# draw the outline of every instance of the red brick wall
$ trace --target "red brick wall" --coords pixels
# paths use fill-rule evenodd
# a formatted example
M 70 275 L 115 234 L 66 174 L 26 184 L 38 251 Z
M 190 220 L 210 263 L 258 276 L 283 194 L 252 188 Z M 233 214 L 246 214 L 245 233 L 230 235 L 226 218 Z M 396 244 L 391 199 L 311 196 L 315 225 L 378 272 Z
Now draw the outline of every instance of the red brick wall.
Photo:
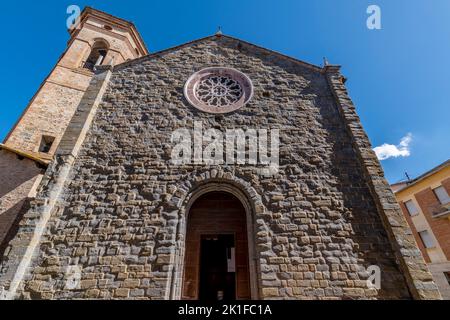
M 414 237 L 423 256 L 426 262 L 430 264 L 431 260 L 425 248 L 416 228 L 415 227 L 413 223 L 410 215 L 403 201 L 402 203 L 401 201 L 400 206 L 405 217 L 413 233 Z
M 450 220 L 447 218 L 432 218 L 432 208 L 438 206 L 440 203 L 438 199 L 431 188 L 428 188 L 424 190 L 415 194 L 415 197 L 425 216 L 432 230 L 444 253 L 447 259 L 450 260 Z M 449 190 L 449 178 L 446 181 L 446 189 Z
M 450 195 L 450 178 L 448 178 L 444 180 L 443 179 L 442 184 L 446 190 L 449 195 Z

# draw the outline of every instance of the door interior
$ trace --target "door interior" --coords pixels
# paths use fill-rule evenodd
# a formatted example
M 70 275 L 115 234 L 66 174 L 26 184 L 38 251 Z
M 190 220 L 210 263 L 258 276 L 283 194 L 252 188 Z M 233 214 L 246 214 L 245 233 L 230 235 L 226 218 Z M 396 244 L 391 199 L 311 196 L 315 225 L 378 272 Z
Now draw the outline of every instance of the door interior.
M 199 298 L 203 301 L 231 301 L 236 299 L 236 275 L 235 271 L 234 244 L 234 235 L 213 235 L 211 236 L 202 236 L 201 245 L 200 274 Z
M 242 204 L 237 198 L 230 194 L 222 192 L 211 192 L 200 197 L 192 206 L 188 215 L 186 235 L 185 257 L 182 292 L 182 299 L 189 300 L 207 300 L 211 301 L 224 300 L 246 300 L 251 299 L 249 267 L 249 250 L 247 236 L 246 213 Z

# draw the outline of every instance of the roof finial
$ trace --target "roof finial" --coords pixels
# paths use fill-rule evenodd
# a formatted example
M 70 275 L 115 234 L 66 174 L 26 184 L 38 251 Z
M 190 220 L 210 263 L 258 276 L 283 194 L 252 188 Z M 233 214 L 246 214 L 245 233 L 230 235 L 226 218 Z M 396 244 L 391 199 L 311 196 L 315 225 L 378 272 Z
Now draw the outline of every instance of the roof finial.
M 221 36 L 223 34 L 222 31 L 222 27 L 220 26 L 218 26 L 218 31 L 216 33 L 217 36 Z
M 324 66 L 328 66 L 329 64 L 329 62 L 327 58 L 325 57 L 323 57 L 323 62 Z

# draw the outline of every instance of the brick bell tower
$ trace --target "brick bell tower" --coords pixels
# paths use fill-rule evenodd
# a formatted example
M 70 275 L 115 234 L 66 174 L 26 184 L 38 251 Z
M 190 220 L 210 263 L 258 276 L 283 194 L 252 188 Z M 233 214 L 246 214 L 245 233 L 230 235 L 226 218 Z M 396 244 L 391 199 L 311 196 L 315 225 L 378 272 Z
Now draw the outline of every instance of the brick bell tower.
M 47 162 L 51 160 L 62 136 L 91 80 L 96 65 L 120 64 L 125 61 L 140 57 L 149 54 L 145 44 L 133 23 L 124 20 L 94 9 L 86 7 L 81 14 L 79 27 L 69 31 L 70 37 L 67 48 L 49 75 L 44 81 L 15 125 L 6 138 L 2 147 Z
M 96 65 L 104 65 L 117 64 L 146 55 L 148 51 L 141 37 L 133 24 L 124 20 L 91 8 L 85 8 L 81 14 L 78 28 L 69 31 L 70 37 L 67 48 L 49 75 L 43 82 L 25 110 L 0 147 L 0 259 L 9 241 L 16 231 L 19 218 L 27 209 L 28 205 L 35 195 L 45 169 L 52 159 L 60 140 L 86 91 L 93 76 Z

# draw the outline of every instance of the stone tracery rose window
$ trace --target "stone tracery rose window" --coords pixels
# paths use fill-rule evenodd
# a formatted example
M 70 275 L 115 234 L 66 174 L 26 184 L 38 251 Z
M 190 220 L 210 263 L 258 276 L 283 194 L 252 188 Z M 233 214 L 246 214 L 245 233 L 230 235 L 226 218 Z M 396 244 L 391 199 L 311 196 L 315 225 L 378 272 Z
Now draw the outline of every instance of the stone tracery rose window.
M 188 101 L 195 107 L 203 111 L 211 113 L 226 113 L 234 111 L 242 107 L 251 100 L 253 93 L 253 86 L 250 79 L 244 74 L 235 69 L 218 67 L 214 67 L 201 70 L 190 77 L 185 86 L 185 95 Z
M 197 98 L 209 106 L 216 107 L 222 107 L 226 106 L 231 105 L 239 101 L 243 94 L 243 90 L 239 83 L 235 80 L 228 77 L 220 76 L 210 76 L 199 83 L 196 87 L 195 94 Z

